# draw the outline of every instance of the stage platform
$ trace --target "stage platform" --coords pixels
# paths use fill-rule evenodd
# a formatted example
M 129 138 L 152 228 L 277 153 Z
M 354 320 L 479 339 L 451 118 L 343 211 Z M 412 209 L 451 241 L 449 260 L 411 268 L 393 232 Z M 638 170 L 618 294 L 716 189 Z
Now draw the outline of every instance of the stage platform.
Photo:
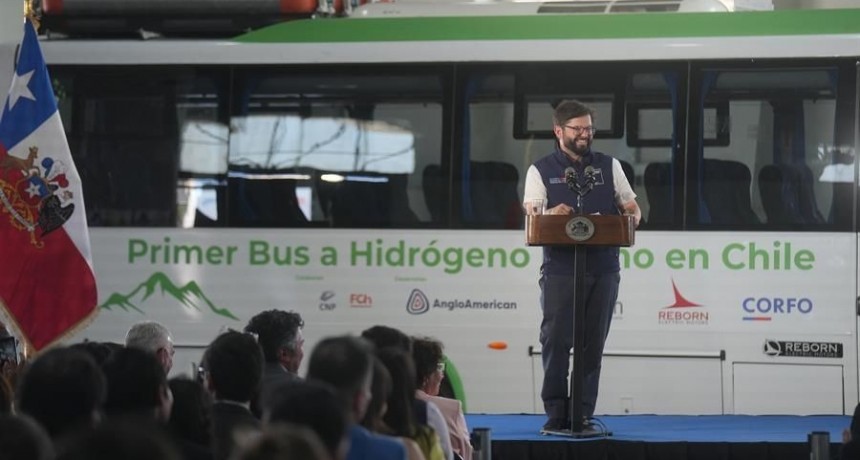
M 469 429 L 489 428 L 491 432 L 493 459 L 498 460 L 688 460 L 809 460 L 807 434 L 816 431 L 830 432 L 831 458 L 837 458 L 841 444 L 841 432 L 850 425 L 850 416 L 832 415 L 798 416 L 774 415 L 747 416 L 743 415 L 711 415 L 695 416 L 649 415 L 601 416 L 597 418 L 614 434 L 604 438 L 576 439 L 559 436 L 543 436 L 538 433 L 545 420 L 544 415 L 500 415 L 470 414 L 466 416 Z

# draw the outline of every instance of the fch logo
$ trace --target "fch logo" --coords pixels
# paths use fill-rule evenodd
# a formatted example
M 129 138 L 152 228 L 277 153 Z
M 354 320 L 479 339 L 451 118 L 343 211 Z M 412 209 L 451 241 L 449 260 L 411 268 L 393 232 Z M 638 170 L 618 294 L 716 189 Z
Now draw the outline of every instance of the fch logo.
M 674 303 L 661 309 L 658 313 L 658 324 L 687 325 L 707 325 L 709 321 L 709 313 L 699 304 L 687 300 L 680 292 L 672 279 L 672 285 L 674 296 Z
M 373 301 L 371 296 L 367 294 L 361 293 L 351 293 L 349 299 L 350 307 L 357 308 L 371 308 L 373 305 Z
M 411 292 L 407 302 L 406 308 L 408 313 L 415 315 L 426 313 L 430 307 L 428 297 L 419 289 L 415 288 Z

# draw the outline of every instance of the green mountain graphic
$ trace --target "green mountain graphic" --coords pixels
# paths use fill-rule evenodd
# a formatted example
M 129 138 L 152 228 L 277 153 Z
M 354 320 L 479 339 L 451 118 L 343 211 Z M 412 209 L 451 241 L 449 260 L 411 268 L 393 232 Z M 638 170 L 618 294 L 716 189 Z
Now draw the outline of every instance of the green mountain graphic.
M 138 305 L 146 301 L 156 290 L 160 290 L 162 296 L 169 295 L 181 303 L 184 307 L 202 312 L 201 304 L 217 315 L 239 321 L 238 319 L 229 309 L 216 307 L 205 295 L 196 283 L 192 281 L 180 288 L 175 285 L 164 273 L 156 272 L 146 281 L 142 283 L 128 294 L 113 293 L 106 302 L 99 306 L 101 309 L 112 311 L 116 308 L 127 312 L 132 310 L 141 314 L 145 314 Z

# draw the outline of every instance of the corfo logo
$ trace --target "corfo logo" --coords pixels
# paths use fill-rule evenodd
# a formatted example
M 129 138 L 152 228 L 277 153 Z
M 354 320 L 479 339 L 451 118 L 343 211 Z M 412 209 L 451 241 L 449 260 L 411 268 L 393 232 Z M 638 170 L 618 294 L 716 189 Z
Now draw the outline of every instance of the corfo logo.
M 323 291 L 320 297 L 319 309 L 323 311 L 330 311 L 336 309 L 336 303 L 334 302 L 335 292 L 331 290 Z
M 741 307 L 744 312 L 743 321 L 771 321 L 775 315 L 805 315 L 810 313 L 813 309 L 813 303 L 811 299 L 803 297 L 747 297 L 742 300 Z
M 414 288 L 410 294 L 406 306 L 407 312 L 414 315 L 426 313 L 430 307 L 429 299 L 420 289 Z
M 842 343 L 832 342 L 814 342 L 784 341 L 765 339 L 763 351 L 765 355 L 776 357 L 801 357 L 824 358 L 843 358 L 843 347 Z
M 704 309 L 702 305 L 689 301 L 683 296 L 672 279 L 672 285 L 674 297 L 674 303 L 661 309 L 658 313 L 658 320 L 659 324 L 672 325 L 707 325 L 709 321 L 709 315 L 708 311 Z

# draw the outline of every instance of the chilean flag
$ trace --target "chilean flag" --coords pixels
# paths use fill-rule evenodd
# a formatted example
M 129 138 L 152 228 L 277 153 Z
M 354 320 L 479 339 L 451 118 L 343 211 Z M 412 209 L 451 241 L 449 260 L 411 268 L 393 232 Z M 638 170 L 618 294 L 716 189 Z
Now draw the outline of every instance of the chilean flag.
M 0 315 L 29 347 L 37 352 L 87 324 L 97 312 L 97 295 L 81 182 L 73 162 L 59 114 L 51 83 L 35 30 L 27 20 L 24 25 L 24 34 L 9 93 L 0 113 Z

